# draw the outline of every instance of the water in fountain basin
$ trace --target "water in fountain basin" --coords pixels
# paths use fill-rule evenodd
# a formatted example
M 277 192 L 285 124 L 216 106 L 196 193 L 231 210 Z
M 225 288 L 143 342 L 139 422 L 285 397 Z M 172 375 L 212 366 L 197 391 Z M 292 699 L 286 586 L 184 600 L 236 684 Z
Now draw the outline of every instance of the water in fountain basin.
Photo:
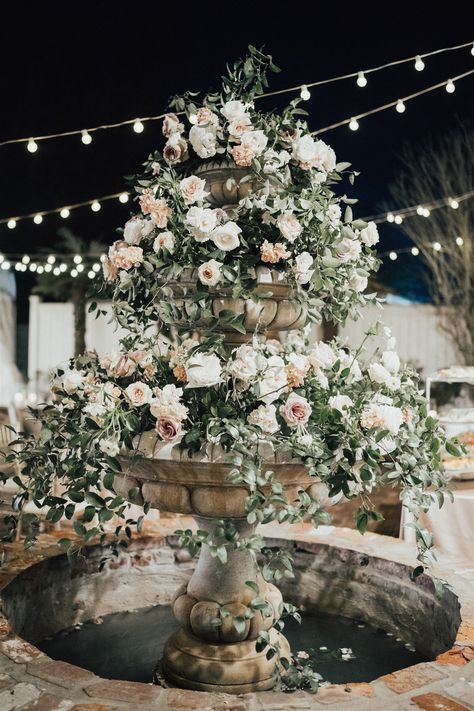
M 90 670 L 101 677 L 142 682 L 151 682 L 153 669 L 161 657 L 165 640 L 178 627 L 169 606 L 155 606 L 128 612 L 120 612 L 107 615 L 101 620 L 89 621 L 71 630 L 62 631 L 36 645 L 53 659 L 62 660 Z M 285 632 L 294 653 L 298 651 L 319 650 L 317 669 L 326 681 L 337 683 L 370 681 L 384 674 L 427 660 L 423 655 L 409 648 L 401 641 L 383 631 L 343 617 L 304 615 L 301 625 L 292 620 L 286 620 Z M 324 648 L 331 651 L 351 647 L 354 657 L 345 661 L 328 654 Z

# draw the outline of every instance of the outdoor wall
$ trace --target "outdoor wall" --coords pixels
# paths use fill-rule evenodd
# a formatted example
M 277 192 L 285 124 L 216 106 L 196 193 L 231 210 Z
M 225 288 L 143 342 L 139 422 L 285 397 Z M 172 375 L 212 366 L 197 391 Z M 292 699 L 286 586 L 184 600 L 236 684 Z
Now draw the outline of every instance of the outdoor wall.
M 341 331 L 340 335 L 347 338 L 349 345 L 357 346 L 363 337 L 364 331 L 377 319 L 382 320 L 390 327 L 397 341 L 397 348 L 402 361 L 422 368 L 425 375 L 437 369 L 458 362 L 455 353 L 447 336 L 440 328 L 440 317 L 432 305 L 399 305 L 389 304 L 382 310 L 372 307 L 365 309 L 360 321 L 348 323 Z M 29 345 L 28 372 L 31 386 L 37 384 L 36 392 L 40 395 L 47 387 L 49 371 L 59 364 L 64 363 L 73 355 L 73 315 L 72 304 L 41 302 L 38 296 L 31 296 L 30 302 Z M 93 348 L 102 353 L 116 349 L 120 338 L 124 333 L 123 329 L 115 330 L 113 324 L 108 324 L 106 316 L 96 320 L 94 315 L 87 314 L 86 348 Z M 108 310 L 108 305 L 104 302 L 101 307 Z M 319 329 L 315 329 L 318 338 Z

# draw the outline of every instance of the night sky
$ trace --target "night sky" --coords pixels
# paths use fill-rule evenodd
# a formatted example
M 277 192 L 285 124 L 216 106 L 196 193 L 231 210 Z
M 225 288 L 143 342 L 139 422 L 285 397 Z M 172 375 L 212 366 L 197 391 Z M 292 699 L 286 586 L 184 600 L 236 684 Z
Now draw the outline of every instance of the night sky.
M 80 128 L 164 112 L 170 95 L 188 90 L 205 90 L 217 87 L 226 62 L 244 54 L 248 43 L 265 47 L 283 71 L 271 78 L 274 89 L 350 72 L 472 39 L 472 19 L 448 8 L 438 14 L 433 3 L 398 4 L 389 10 L 387 4 L 340 3 L 298 2 L 202 2 L 112 3 L 36 3 L 34 8 L 19 2 L 2 8 L 0 140 Z M 2 186 L 0 193 L 0 217 L 29 213 L 89 199 L 125 189 L 122 175 L 134 173 L 151 150 L 162 145 L 161 122 L 152 122 L 137 136 L 129 126 L 94 134 L 92 145 L 84 146 L 78 136 L 41 142 L 37 153 L 29 155 L 24 144 L 0 147 Z M 442 89 L 411 102 L 402 116 L 393 109 L 363 120 L 357 133 L 342 127 L 321 136 L 335 148 L 339 160 L 348 160 L 361 175 L 352 191 L 360 200 L 355 213 L 361 216 L 403 206 L 391 204 L 386 188 L 397 168 L 397 155 L 404 142 L 417 143 L 426 136 L 450 129 L 457 116 L 471 112 L 472 77 L 457 84 L 456 92 L 450 96 Z M 370 76 L 364 90 L 350 80 L 315 89 L 305 106 L 310 112 L 310 126 L 314 129 L 393 100 L 472 68 L 474 60 L 468 48 L 428 59 L 424 72 L 416 72 L 411 63 Z M 105 203 L 98 215 L 85 208 L 73 212 L 66 222 L 58 216 L 46 217 L 39 227 L 29 221 L 20 223 L 14 231 L 0 225 L 0 252 L 33 252 L 36 248 L 55 245 L 57 228 L 65 224 L 84 238 L 113 242 L 115 228 L 128 219 L 131 204 Z M 405 257 L 382 268 L 381 278 L 405 294 L 414 292 L 413 258 Z M 386 226 L 381 229 L 383 250 L 406 245 L 402 230 Z M 32 283 L 31 275 L 18 275 L 20 321 L 25 319 L 26 298 Z M 261 101 L 263 109 L 280 108 L 292 95 Z

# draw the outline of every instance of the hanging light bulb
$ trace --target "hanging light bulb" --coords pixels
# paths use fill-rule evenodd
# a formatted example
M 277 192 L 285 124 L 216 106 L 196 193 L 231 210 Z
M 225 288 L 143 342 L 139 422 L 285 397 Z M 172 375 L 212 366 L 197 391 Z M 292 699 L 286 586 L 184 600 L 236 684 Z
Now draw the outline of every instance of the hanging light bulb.
M 81 140 L 84 145 L 89 145 L 92 141 L 92 136 L 90 135 L 86 129 L 83 129 L 81 133 Z
M 48 273 L 52 271 L 53 268 L 51 263 L 46 263 L 44 267 L 44 271 Z
M 60 214 L 61 218 L 66 219 L 68 218 L 70 214 L 70 210 L 67 208 L 62 208 L 60 212 Z
M 455 199 L 450 199 L 449 204 L 452 209 L 458 209 L 459 205 L 459 202 Z
M 37 268 L 37 272 L 38 274 L 42 274 L 44 271 L 44 267 L 41 265 L 40 264 Z
M 27 144 L 27 150 L 31 153 L 35 153 L 38 149 L 38 145 L 33 138 L 30 138 Z
M 464 242 L 463 238 L 459 236 L 457 237 L 456 238 L 456 244 L 459 246 L 463 246 Z
M 432 246 L 435 251 L 441 251 L 442 247 L 442 246 L 439 241 L 435 241 Z
M 365 76 L 363 71 L 358 71 L 358 76 L 356 82 L 358 86 L 362 88 L 366 86 L 367 84 L 367 80 Z
M 351 118 L 349 125 L 350 130 L 355 131 L 357 131 L 359 127 L 359 124 L 356 118 Z
M 21 262 L 26 265 L 30 263 L 31 260 L 29 255 L 24 255 L 22 258 Z
M 416 71 L 423 71 L 423 70 L 425 67 L 425 65 L 420 55 L 417 55 L 416 57 L 415 64 L 414 66 Z
M 474 41 L 471 49 L 471 55 L 474 56 Z
M 388 214 L 387 212 L 387 216 L 386 218 L 387 222 L 392 223 L 394 222 L 395 218 L 393 214 L 394 213 L 389 212 Z
M 411 252 L 412 255 L 414 256 L 418 256 L 419 254 L 419 249 L 415 246 L 416 247 L 412 247 Z
M 42 215 L 38 213 L 34 216 L 33 220 L 36 225 L 38 225 L 42 223 L 43 219 Z
M 9 270 L 11 265 L 9 261 L 7 260 L 5 260 L 1 262 L 1 268 L 5 270 Z
M 58 268 L 59 268 L 60 273 L 64 273 L 67 269 L 67 265 L 65 263 L 61 263 Z
M 128 202 L 129 198 L 129 197 L 128 193 L 125 192 L 120 194 L 119 199 L 120 203 L 124 204 Z
M 402 224 L 403 220 L 403 219 L 402 215 L 399 215 L 399 214 L 395 216 L 394 220 L 396 224 Z
M 90 270 L 87 274 L 88 278 L 90 279 L 94 279 L 96 275 L 96 273 L 92 270 Z
M 59 276 L 61 273 L 61 271 L 59 267 L 55 267 L 53 270 L 53 274 L 56 276 Z
M 418 206 L 416 210 L 416 212 L 419 216 L 423 216 L 424 214 L 424 207 L 422 206 Z
M 446 85 L 446 89 L 447 93 L 451 93 L 450 94 L 455 92 L 455 85 L 454 83 L 450 78 Z
M 96 199 L 91 205 L 91 209 L 93 212 L 97 212 L 100 211 L 101 207 L 101 205 Z
M 11 218 L 12 219 L 9 219 L 7 223 L 7 227 L 10 229 L 14 229 L 15 228 L 17 223 L 15 219 Z
M 14 267 L 16 271 L 22 271 L 23 265 L 22 266 L 21 262 L 17 262 Z
M 92 270 L 95 272 L 99 272 L 101 268 L 101 265 L 98 263 L 94 263 L 92 267 Z
M 77 264 L 76 267 L 77 272 L 80 273 L 84 271 L 84 266 L 81 262 L 80 264 Z
M 143 132 L 144 130 L 144 124 L 139 120 L 141 119 L 136 119 L 133 125 L 133 129 L 135 133 L 139 134 Z
M 74 278 L 77 277 L 78 273 L 76 269 L 73 268 L 70 273 L 70 276 Z
M 310 99 L 311 95 L 311 94 L 307 86 L 306 85 L 302 85 L 301 87 L 300 94 L 301 99 L 302 99 L 306 101 Z
M 47 258 L 47 263 L 52 265 L 53 264 L 54 264 L 56 260 L 55 256 L 51 255 L 50 254 Z
M 427 218 L 431 215 L 430 210 L 427 208 L 423 208 L 423 212 L 422 215 Z
M 395 251 L 391 251 L 389 254 L 389 258 L 393 261 L 397 260 L 398 256 L 396 252 Z
M 33 262 L 29 264 L 29 270 L 32 272 L 36 272 L 37 268 L 37 264 Z
M 2 264 L 3 263 L 5 258 L 4 257 L 1 253 L 0 256 L 0 264 Z
M 399 99 L 396 105 L 396 110 L 398 113 L 402 113 L 405 112 L 406 108 L 405 104 L 404 104 L 403 100 Z
M 82 261 L 82 256 L 78 255 L 75 255 L 73 259 L 73 262 L 76 264 L 80 264 Z

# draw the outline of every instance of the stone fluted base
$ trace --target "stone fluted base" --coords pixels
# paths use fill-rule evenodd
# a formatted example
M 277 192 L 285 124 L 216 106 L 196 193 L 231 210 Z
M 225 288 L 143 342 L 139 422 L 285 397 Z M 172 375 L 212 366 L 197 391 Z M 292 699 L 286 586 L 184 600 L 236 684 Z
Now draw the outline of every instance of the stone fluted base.
M 170 636 L 166 644 L 161 669 L 166 679 L 172 684 L 182 688 L 204 691 L 217 691 L 227 693 L 241 694 L 272 689 L 275 683 L 275 658 L 268 660 L 266 656 L 267 649 L 257 653 L 255 640 L 249 640 L 227 644 L 211 644 L 204 642 L 188 632 L 182 629 Z M 273 628 L 270 633 L 271 643 L 279 642 L 282 655 L 289 657 L 290 653 L 288 641 Z

